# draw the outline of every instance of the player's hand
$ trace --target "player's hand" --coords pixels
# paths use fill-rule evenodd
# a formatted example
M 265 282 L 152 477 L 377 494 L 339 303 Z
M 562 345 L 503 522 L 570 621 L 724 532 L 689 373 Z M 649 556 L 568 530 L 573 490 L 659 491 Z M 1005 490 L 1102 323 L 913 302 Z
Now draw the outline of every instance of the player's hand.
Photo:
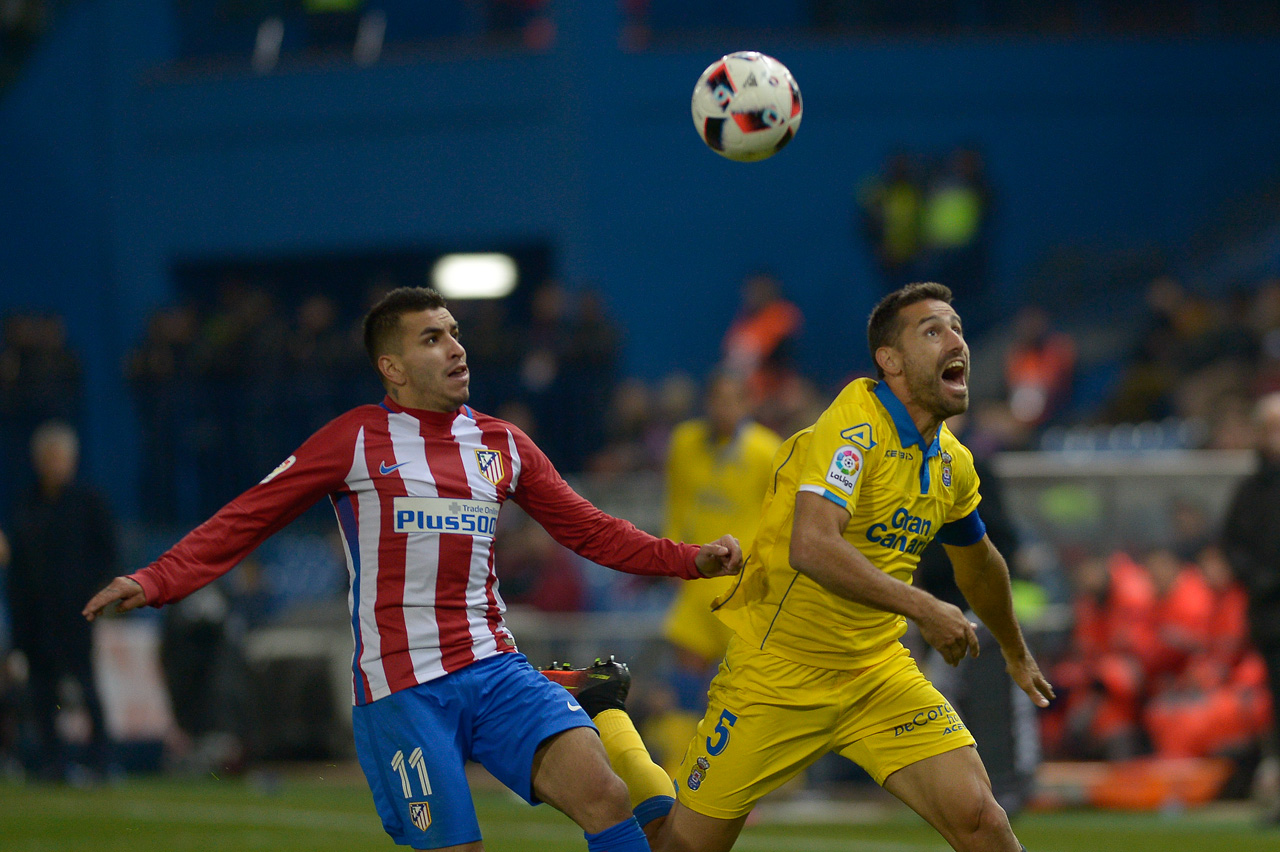
M 695 560 L 695 564 L 699 572 L 705 577 L 729 576 L 739 573 L 742 563 L 742 552 L 740 544 L 736 538 L 727 534 L 716 541 L 701 546 Z
M 110 584 L 91 598 L 82 611 L 82 615 L 91 623 L 109 605 L 117 602 L 116 612 L 124 612 L 144 606 L 147 602 L 145 592 L 139 583 L 127 577 L 121 576 L 112 580 Z
M 1048 706 L 1050 702 L 1056 695 L 1051 685 L 1041 672 L 1035 660 L 1026 646 L 1014 654 L 1005 654 L 1006 670 L 1015 683 L 1028 695 L 1036 706 L 1043 708 Z
M 917 623 L 925 640 L 940 653 L 949 665 L 955 666 L 967 656 L 977 657 L 979 653 L 979 644 L 976 633 L 976 624 L 972 623 L 958 607 L 939 600 L 933 610 L 926 617 L 918 619 Z

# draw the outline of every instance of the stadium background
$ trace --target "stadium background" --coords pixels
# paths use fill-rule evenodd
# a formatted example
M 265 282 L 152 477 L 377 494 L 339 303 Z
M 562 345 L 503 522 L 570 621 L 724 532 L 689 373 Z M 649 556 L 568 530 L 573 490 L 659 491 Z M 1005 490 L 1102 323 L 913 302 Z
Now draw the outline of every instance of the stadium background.
M 57 314 L 83 367 L 82 401 L 71 413 L 84 433 L 84 477 L 107 492 L 125 523 L 128 558 L 148 558 L 202 507 L 193 502 L 179 518 L 153 517 L 142 476 L 148 451 L 137 396 L 124 367 L 157 310 L 182 301 L 211 306 L 230 271 L 268 284 L 283 304 L 320 290 L 353 315 L 378 276 L 416 284 L 445 252 L 508 251 L 521 265 L 521 282 L 510 303 L 519 318 L 542 279 L 558 278 L 572 295 L 595 291 L 621 334 L 619 375 L 654 384 L 681 369 L 700 379 L 716 362 L 745 277 L 765 267 L 806 317 L 794 364 L 825 392 L 868 367 L 863 320 L 883 289 L 857 224 L 856 192 L 896 148 L 938 158 L 960 145 L 981 150 L 993 194 L 988 312 L 996 330 L 1026 304 L 1041 305 L 1082 343 L 1074 396 L 1028 447 L 1143 445 L 1132 429 L 1095 426 L 1118 381 L 1152 276 L 1170 272 L 1209 303 L 1253 292 L 1278 269 L 1276 191 L 1280 168 L 1280 16 L 1258 4 L 1224 2 L 1021 4 L 938 2 L 859 12 L 849 3 L 742 0 L 728 16 L 718 4 L 685 2 L 374 2 L 388 23 L 380 54 L 356 63 L 346 42 L 321 38 L 303 4 L 164 0 L 20 0 L 6 5 L 0 97 L 0 315 Z M 1170 503 L 1152 504 L 1150 493 L 1192 496 L 1211 515 L 1250 462 L 1246 454 L 1170 456 L 1093 457 L 1083 468 L 1054 454 L 996 459 L 1022 506 L 1046 506 L 1037 495 L 1064 483 L 1092 494 L 1105 519 L 1024 517 L 1046 539 L 1125 541 L 1127 530 L 1168 530 Z M 686 109 L 693 79 L 717 55 L 746 47 L 781 57 L 805 94 L 805 121 L 793 146 L 765 164 L 723 162 L 696 140 Z M 300 533 L 267 557 L 280 578 L 301 564 L 301 580 L 282 579 L 270 614 L 308 621 L 289 605 L 333 603 L 336 584 L 319 538 Z M 652 526 L 661 489 L 651 474 L 581 482 L 589 494 Z M 643 588 L 622 605 L 640 643 L 664 592 Z M 579 651 L 527 613 L 515 634 L 540 649 Z M 262 22 L 277 15 L 284 27 L 278 60 L 254 59 Z M 229 474 L 226 488 L 248 486 L 266 471 L 258 458 Z M 22 457 L 5 445 L 10 475 Z M 589 615 L 579 636 L 595 641 Z M 588 598 L 619 595 L 610 585 Z

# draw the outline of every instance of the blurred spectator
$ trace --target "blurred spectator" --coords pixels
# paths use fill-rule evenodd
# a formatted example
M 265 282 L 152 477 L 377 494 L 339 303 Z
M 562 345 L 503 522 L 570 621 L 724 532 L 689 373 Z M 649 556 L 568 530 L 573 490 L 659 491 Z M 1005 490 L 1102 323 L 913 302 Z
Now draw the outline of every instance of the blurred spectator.
M 661 426 L 655 421 L 653 396 L 645 384 L 635 379 L 626 379 L 619 383 L 614 393 L 607 416 L 605 445 L 591 457 L 587 467 L 590 472 L 606 476 L 619 476 L 639 471 L 657 469 L 658 463 L 652 447 L 662 443 Z
M 0 511 L 4 510 L 11 499 L 31 481 L 31 471 L 19 461 L 26 457 L 32 435 L 38 425 L 50 419 L 60 419 L 76 425 L 80 424 L 82 404 L 82 370 L 79 358 L 68 348 L 66 328 L 62 317 L 55 314 L 14 314 L 5 320 L 3 348 L 0 352 L 0 428 L 3 432 L 2 443 L 4 469 L 0 471 L 4 483 L 0 488 Z
M 194 310 L 186 305 L 160 309 L 150 318 L 144 340 L 128 355 L 125 370 L 138 409 L 141 438 L 139 479 L 140 504 L 146 518 L 156 523 L 174 523 L 196 516 L 196 505 L 190 485 L 189 452 L 190 437 L 188 424 L 193 402 L 191 383 L 191 358 L 198 320 Z
M 888 157 L 881 173 L 866 181 L 857 191 L 858 220 L 862 236 L 871 251 L 879 273 L 883 290 L 887 293 L 913 281 L 919 269 L 923 197 L 922 186 L 909 155 L 898 151 Z
M 83 706 L 91 722 L 87 758 L 90 771 L 100 778 L 107 771 L 109 743 L 92 663 L 92 627 L 80 614 L 82 604 L 117 573 L 116 533 L 113 519 L 105 501 L 97 492 L 76 481 L 80 445 L 75 431 L 63 421 L 50 421 L 37 428 L 31 442 L 31 455 L 37 482 L 15 510 L 10 528 L 11 559 L 8 589 L 14 648 L 26 656 L 36 740 L 32 766 L 38 777 L 48 780 L 75 780 L 77 769 L 66 749 L 58 721 L 60 710 L 70 704 Z M 76 694 L 75 701 L 68 701 L 68 688 Z
M 1189 660 L 1207 646 L 1214 605 L 1213 594 L 1200 570 L 1192 563 L 1183 563 L 1169 547 L 1154 547 L 1147 553 L 1143 561 L 1154 590 L 1151 641 L 1140 650 L 1146 670 L 1145 677 L 1149 690 L 1156 691 L 1180 677 Z
M 771 482 L 773 455 L 781 442 L 775 433 L 749 419 L 750 398 L 743 377 L 720 371 L 708 379 L 705 395 L 705 416 L 677 424 L 672 434 L 666 460 L 666 491 L 663 535 L 676 541 L 693 542 L 711 540 L 727 532 L 737 537 L 746 551 L 750 549 L 759 518 L 760 507 Z M 680 584 L 662 625 L 663 638 L 675 649 L 668 681 L 674 692 L 674 705 L 668 709 L 671 718 L 655 721 L 654 732 L 662 731 L 662 742 L 649 738 L 650 746 L 662 752 L 657 761 L 673 773 L 706 707 L 706 690 L 728 644 L 730 632 L 712 612 L 713 600 L 731 590 L 738 577 L 727 577 Z
M 1143 750 L 1139 718 L 1146 682 L 1141 652 L 1152 645 L 1154 590 L 1145 570 L 1122 552 L 1105 559 L 1088 556 L 1073 567 L 1070 575 L 1075 588 L 1074 619 L 1070 648 L 1064 658 L 1051 668 L 1050 679 L 1058 693 L 1058 700 L 1040 717 L 1047 756 L 1060 759 L 1121 759 L 1134 756 Z
M 544 612 L 580 612 L 586 607 L 586 590 L 580 567 L 581 561 L 576 555 L 554 541 L 541 525 L 535 523 L 518 507 L 513 506 L 503 511 L 504 518 L 498 532 L 499 542 L 496 552 L 500 554 L 497 568 L 502 576 L 500 592 L 504 601 L 511 605 L 527 605 Z
M 1223 552 L 1217 545 L 1209 544 L 1200 550 L 1197 570 L 1207 596 L 1204 632 L 1178 676 L 1157 689 L 1144 712 L 1145 726 L 1156 754 L 1165 757 L 1225 756 L 1236 760 L 1243 766 L 1255 765 L 1257 748 L 1270 726 L 1270 702 L 1266 686 L 1266 667 L 1261 657 L 1248 645 L 1247 598 L 1244 589 L 1235 581 Z
M 619 334 L 603 310 L 601 301 L 594 294 L 575 307 L 568 291 L 558 281 L 547 281 L 533 293 L 522 360 L 519 365 L 520 391 L 542 429 L 544 451 L 559 467 L 572 471 L 581 470 L 594 447 L 598 445 L 604 427 L 602 413 L 611 396 L 616 376 Z
M 569 391 L 566 401 L 565 418 L 573 424 L 571 428 L 574 438 L 572 451 L 565 454 L 565 463 L 568 469 L 576 471 L 583 468 L 590 453 L 604 442 L 605 422 L 601 412 L 605 411 L 619 379 L 621 356 L 622 332 L 607 310 L 603 296 L 596 290 L 586 290 L 578 294 L 569 325 L 569 340 L 563 363 L 563 379 Z
M 1233 571 L 1248 595 L 1248 612 L 1253 642 L 1265 661 L 1273 708 L 1280 708 L 1280 394 L 1270 394 L 1259 401 L 1256 409 L 1257 445 L 1259 453 L 1259 470 L 1239 485 L 1224 522 L 1223 546 Z M 1280 726 L 1273 725 L 1270 746 L 1271 755 L 1280 754 Z M 1280 825 L 1280 800 L 1270 804 L 1266 819 Z
M 363 350 L 339 323 L 338 306 L 330 296 L 314 294 L 305 298 L 297 308 L 294 325 L 289 332 L 286 344 L 287 368 L 284 382 L 279 392 L 288 398 L 288 413 L 283 442 L 295 447 L 319 427 L 349 408 L 349 392 L 343 380 L 357 370 L 367 371 Z
M 1076 362 L 1076 346 L 1070 335 L 1053 329 L 1051 318 L 1045 309 L 1032 306 L 1021 309 L 1014 319 L 1013 342 L 1005 358 L 1004 371 L 1010 411 L 1015 418 L 1030 427 L 1037 427 L 1049 421 L 1069 403 Z
M 232 575 L 199 590 L 178 603 L 163 610 L 160 660 L 177 730 L 170 744 L 170 759 L 177 770 L 195 777 L 210 772 L 238 772 L 244 768 L 253 712 L 248 665 L 244 655 L 243 638 L 248 625 L 236 602 L 235 587 L 250 588 L 255 582 L 259 572 L 257 561 L 251 557 Z
M 783 297 L 780 282 L 770 272 L 760 271 L 748 276 L 742 287 L 740 307 L 723 340 L 724 365 L 727 370 L 746 377 L 753 400 L 756 404 L 771 396 L 795 370 L 792 348 L 803 321 L 801 310 Z
M 1106 416 L 1110 422 L 1135 422 L 1158 419 L 1177 413 L 1193 416 L 1212 409 L 1212 395 L 1183 392 L 1184 397 L 1180 405 L 1177 397 L 1180 388 L 1195 371 L 1212 363 L 1210 338 L 1214 335 L 1215 318 L 1211 306 L 1188 292 L 1177 279 L 1167 276 L 1155 278 L 1147 287 L 1144 298 L 1144 317 L 1137 323 L 1141 328 L 1134 350 L 1127 356 L 1125 372 L 1112 398 Z M 1216 391 L 1216 382 L 1204 382 L 1205 391 Z
M 756 404 L 754 410 L 756 420 L 781 436 L 787 437 L 813 424 L 835 395 L 821 391 L 813 380 L 798 373 L 792 373 L 785 376 L 771 395 Z
M 293 447 L 281 425 L 289 415 L 283 395 L 288 332 L 271 295 L 265 289 L 232 276 L 219 283 L 218 304 L 202 324 L 193 349 L 193 380 L 196 396 L 195 417 L 198 488 L 201 499 L 198 514 L 208 516 L 279 463 Z
M 986 179 L 984 162 L 979 150 L 963 146 L 950 153 L 944 165 L 928 184 L 922 208 L 922 228 L 923 250 L 921 278 L 942 282 L 952 289 L 965 317 L 966 333 L 972 338 L 980 337 L 989 323 L 989 315 L 994 309 L 991 300 L 988 260 L 988 247 L 992 201 L 991 191 Z

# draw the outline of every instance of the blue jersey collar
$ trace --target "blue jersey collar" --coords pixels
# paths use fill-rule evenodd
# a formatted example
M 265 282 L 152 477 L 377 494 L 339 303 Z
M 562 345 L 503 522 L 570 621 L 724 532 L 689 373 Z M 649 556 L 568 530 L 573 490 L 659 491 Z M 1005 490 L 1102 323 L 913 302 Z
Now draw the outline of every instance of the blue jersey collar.
M 929 487 L 928 460 L 940 454 L 940 437 L 942 425 L 940 424 L 932 441 L 927 445 L 903 403 L 898 399 L 885 381 L 880 380 L 873 391 L 890 416 L 898 435 L 901 447 L 917 446 L 922 450 L 921 483 L 922 493 L 928 493 Z

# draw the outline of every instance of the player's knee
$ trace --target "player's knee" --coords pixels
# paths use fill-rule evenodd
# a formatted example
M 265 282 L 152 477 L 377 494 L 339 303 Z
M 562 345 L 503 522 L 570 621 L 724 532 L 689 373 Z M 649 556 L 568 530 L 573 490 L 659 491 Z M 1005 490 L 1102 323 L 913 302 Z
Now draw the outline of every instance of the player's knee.
M 597 787 L 598 791 L 593 809 L 595 819 L 609 825 L 613 825 L 631 816 L 630 796 L 624 781 L 610 770 L 601 774 Z
M 1007 848 L 999 842 L 1012 837 L 1012 832 L 1006 812 L 992 796 L 982 796 L 960 815 L 956 833 L 964 850 L 975 852 Z
M 602 773 L 600 785 L 600 796 L 601 800 L 613 806 L 621 807 L 625 811 L 630 811 L 630 798 L 628 789 L 624 781 L 612 771 Z

